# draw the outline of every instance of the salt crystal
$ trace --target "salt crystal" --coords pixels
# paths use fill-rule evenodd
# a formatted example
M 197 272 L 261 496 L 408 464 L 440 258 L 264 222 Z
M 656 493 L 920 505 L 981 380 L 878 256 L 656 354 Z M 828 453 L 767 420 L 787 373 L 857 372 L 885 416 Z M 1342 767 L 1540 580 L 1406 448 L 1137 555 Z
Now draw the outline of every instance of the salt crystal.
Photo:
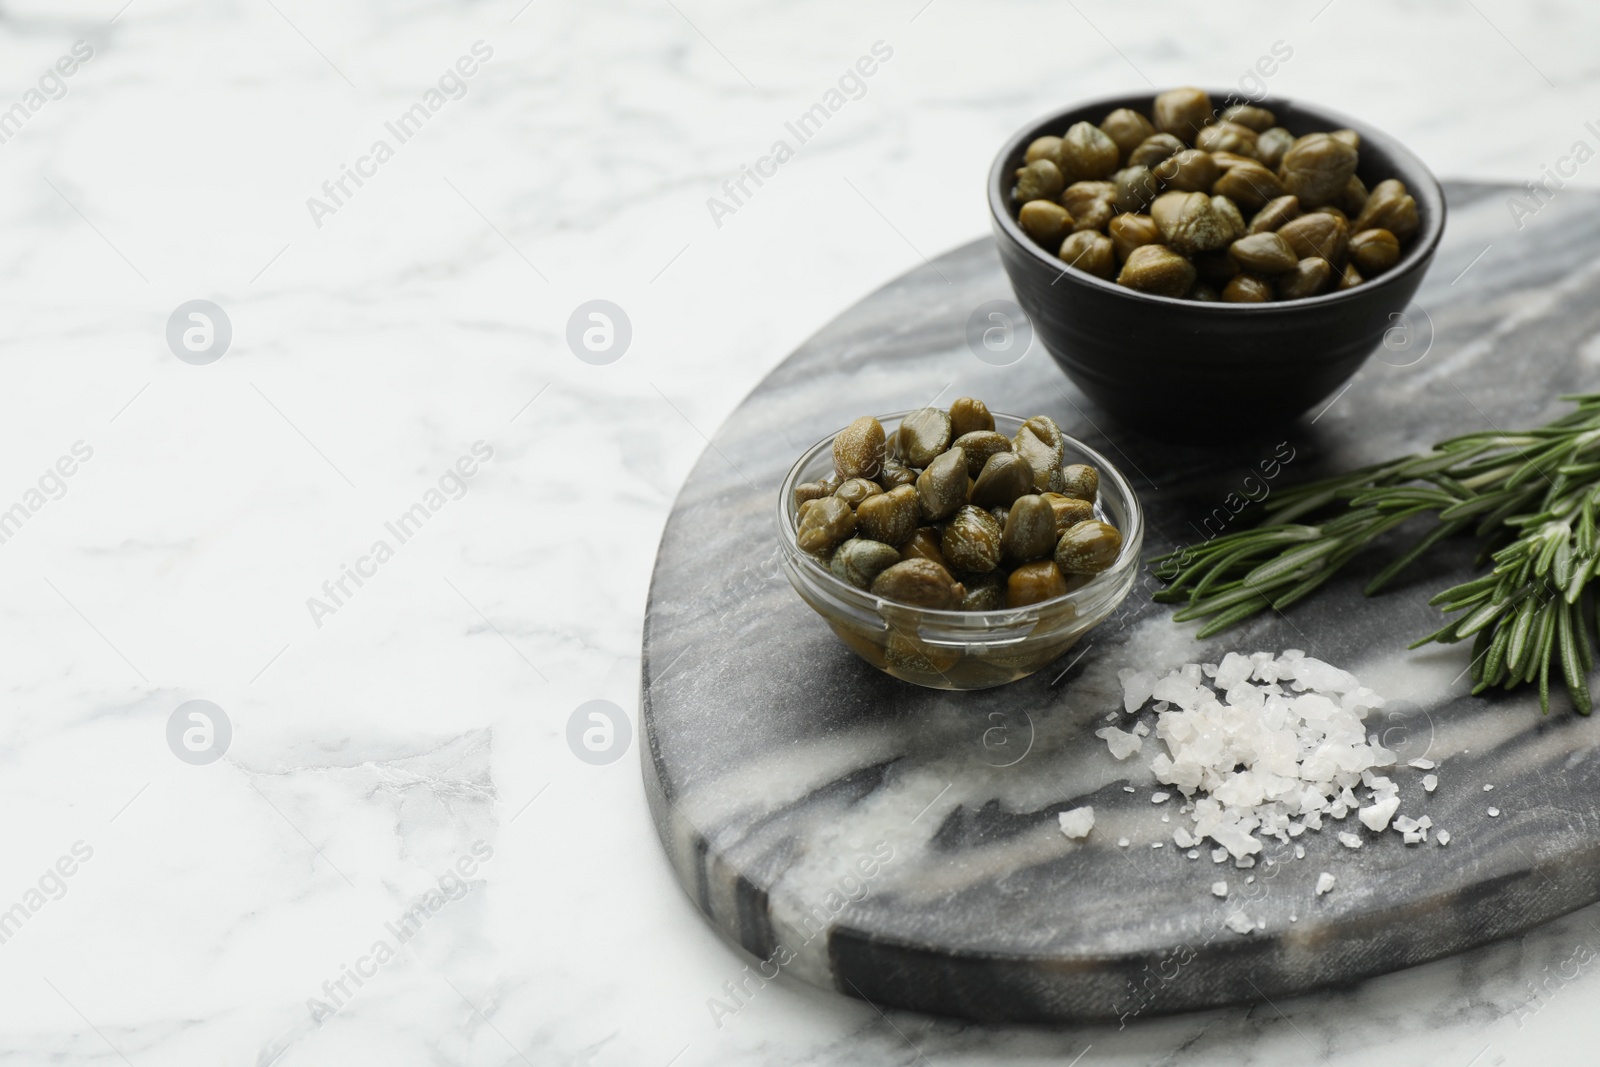
M 1214 863 L 1222 863 L 1228 858 L 1228 851 L 1224 848 L 1217 848 L 1212 850 L 1211 856 Z
M 1251 884 L 1255 882 L 1255 875 L 1247 876 L 1246 881 L 1247 884 Z
M 1142 749 L 1142 739 L 1137 735 L 1124 732 L 1113 727 L 1105 727 L 1095 732 L 1095 736 L 1106 740 L 1111 755 L 1118 760 L 1125 760 Z
M 1324 895 L 1331 891 L 1336 882 L 1335 876 L 1327 872 L 1321 872 L 1318 877 L 1315 889 L 1315 895 L 1319 896 Z
M 1305 849 L 1303 845 L 1299 845 L 1297 844 L 1294 849 L 1294 854 L 1296 859 L 1303 859 L 1305 856 Z
M 1380 832 L 1386 829 L 1399 806 L 1399 800 L 1396 796 L 1376 803 L 1369 807 L 1360 809 L 1359 814 L 1360 821 L 1369 829 L 1376 832 Z
M 1123 787 L 1124 791 L 1128 793 L 1136 793 L 1136 788 L 1130 785 L 1128 785 Z
M 1123 669 L 1117 673 L 1123 688 L 1124 711 L 1128 713 L 1134 712 L 1148 700 L 1152 694 L 1156 681 L 1154 673 L 1141 672 L 1131 669 Z
M 1137 736 L 1142 738 L 1149 735 L 1150 731 L 1149 727 L 1144 722 L 1140 721 L 1135 724 L 1132 732 Z
M 1229 929 L 1241 934 L 1248 934 L 1256 928 L 1252 921 L 1240 910 L 1229 915 L 1225 922 Z
M 1118 847 L 1125 848 L 1129 847 L 1131 843 L 1129 839 L 1125 837 L 1120 837 L 1117 842 Z
M 1420 770 L 1434 770 L 1438 765 L 1433 761 L 1423 758 L 1409 760 L 1408 766 Z
M 1484 792 L 1490 792 L 1495 788 L 1493 784 L 1486 784 L 1482 787 Z
M 1244 856 L 1235 859 L 1235 864 L 1236 868 L 1245 869 L 1253 868 L 1256 864 L 1255 856 Z
M 1154 849 L 1159 849 L 1164 846 L 1164 842 L 1158 842 L 1160 841 L 1152 843 L 1151 848 Z
M 1211 889 L 1213 894 L 1220 898 L 1225 898 L 1228 894 L 1228 887 L 1226 881 L 1218 881 L 1213 883 Z
M 1430 816 L 1424 815 L 1417 822 L 1418 829 L 1426 830 L 1432 827 L 1433 823 Z
M 1491 817 L 1498 817 L 1500 814 L 1500 809 L 1491 806 L 1487 810 L 1487 814 Z
M 1340 843 L 1346 847 L 1352 849 L 1359 849 L 1362 845 L 1362 841 L 1359 837 L 1352 833 L 1346 832 L 1340 832 L 1337 836 Z
M 1180 827 L 1173 831 L 1174 842 L 1178 847 L 1187 849 L 1192 847 L 1197 843 L 1196 839 L 1185 829 Z
M 1094 815 L 1093 808 L 1086 806 L 1059 813 L 1058 822 L 1061 832 L 1069 838 L 1076 839 L 1081 839 L 1087 836 L 1094 824 Z
M 1431 793 L 1437 788 L 1438 782 L 1437 776 L 1431 774 L 1423 776 L 1422 783 L 1423 787 L 1426 792 Z
M 1161 804 L 1170 798 L 1170 793 L 1159 791 L 1152 794 L 1151 801 L 1154 804 Z
M 1450 832 L 1440 829 L 1436 835 L 1437 843 L 1441 846 L 1447 846 L 1451 839 Z
M 1186 853 L 1186 857 L 1191 860 L 1197 860 L 1199 857 L 1199 851 L 1195 849 L 1191 849 Z

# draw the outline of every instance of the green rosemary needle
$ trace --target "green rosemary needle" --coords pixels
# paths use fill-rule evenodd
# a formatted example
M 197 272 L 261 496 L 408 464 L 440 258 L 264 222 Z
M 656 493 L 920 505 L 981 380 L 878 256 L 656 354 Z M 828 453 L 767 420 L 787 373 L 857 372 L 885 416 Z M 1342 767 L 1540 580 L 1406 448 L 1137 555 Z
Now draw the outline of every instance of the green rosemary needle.
M 1595 657 L 1589 624 L 1598 598 L 1588 588 L 1600 569 L 1596 511 L 1600 506 L 1600 393 L 1563 397 L 1577 405 L 1571 413 L 1532 431 L 1471 433 L 1438 444 L 1432 450 L 1279 493 L 1260 525 L 1153 558 L 1156 576 L 1168 584 L 1155 599 L 1183 603 L 1174 620 L 1206 620 L 1198 636 L 1211 636 L 1270 608 L 1282 611 L 1323 585 L 1372 542 L 1412 519 L 1430 515 L 1434 526 L 1368 583 L 1365 594 L 1375 595 L 1443 539 L 1468 532 L 1482 543 L 1479 562 L 1492 564 L 1487 573 L 1441 592 L 1430 600 L 1452 619 L 1411 646 L 1473 640 L 1472 673 L 1477 694 L 1497 685 L 1509 689 L 1538 681 L 1542 708 L 1548 712 L 1550 674 L 1557 669 L 1579 713 L 1589 714 L 1593 706 L 1587 680 Z

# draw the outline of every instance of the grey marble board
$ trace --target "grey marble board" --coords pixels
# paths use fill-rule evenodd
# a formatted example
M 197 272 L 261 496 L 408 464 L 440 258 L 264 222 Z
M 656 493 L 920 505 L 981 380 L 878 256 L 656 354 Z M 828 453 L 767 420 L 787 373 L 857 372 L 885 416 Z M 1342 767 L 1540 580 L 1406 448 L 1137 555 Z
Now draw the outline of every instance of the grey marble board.
M 968 351 L 964 331 L 973 308 L 1011 293 L 987 238 L 902 276 L 841 315 L 781 364 L 728 419 L 684 485 L 662 539 L 644 626 L 642 696 L 645 783 L 658 833 L 684 888 L 716 928 L 751 953 L 749 971 L 724 1006 L 780 973 L 881 1004 L 983 1020 L 1063 1021 L 1137 1017 L 1294 994 L 1420 963 L 1514 933 L 1600 898 L 1600 723 L 1570 714 L 1562 696 L 1546 719 L 1529 696 L 1469 697 L 1465 647 L 1404 652 L 1405 644 L 1439 625 L 1426 599 L 1471 559 L 1467 545 L 1451 545 L 1393 592 L 1369 601 L 1359 588 L 1383 562 L 1375 557 L 1291 612 L 1200 643 L 1142 588 L 1060 664 L 1010 686 L 965 695 L 920 689 L 882 675 L 854 657 L 792 592 L 778 569 L 773 520 L 777 486 L 800 451 L 855 417 L 971 394 L 1003 412 L 1048 415 L 1120 464 L 1143 499 L 1152 553 L 1197 540 L 1228 520 L 1228 500 L 1421 448 L 1454 432 L 1533 425 L 1566 410 L 1556 397 L 1600 385 L 1600 196 L 1567 190 L 1518 230 L 1499 186 L 1451 184 L 1446 241 L 1393 349 L 1380 351 L 1321 414 L 1247 444 L 1209 447 L 1167 445 L 1109 421 L 1072 386 L 1038 345 L 1013 366 L 991 367 Z M 1092 732 L 1119 703 L 1117 669 L 1217 661 L 1224 652 L 1298 648 L 1350 670 L 1391 702 L 1368 722 L 1401 757 L 1439 760 L 1439 790 L 1424 795 L 1419 772 L 1399 771 L 1404 812 L 1430 815 L 1454 840 L 1408 847 L 1392 832 L 1344 849 L 1330 831 L 1304 835 L 1305 859 L 1268 845 L 1277 862 L 1247 872 L 1174 847 L 1175 805 L 1150 802 L 1155 783 L 1140 758 L 1118 764 Z M 1058 832 L 1056 813 L 1085 803 L 1098 813 L 1094 833 L 1077 845 Z M 1263 928 L 1238 935 L 1222 921 L 1240 903 Z M 1195 425 L 1254 418 L 1250 410 L 1195 410 Z M 1339 879 L 1334 892 L 1316 898 L 1312 887 L 1324 869 Z M 1261 463 L 1286 456 L 1277 479 L 1261 482 Z M 1228 905 L 1209 892 L 1219 878 L 1233 887 Z

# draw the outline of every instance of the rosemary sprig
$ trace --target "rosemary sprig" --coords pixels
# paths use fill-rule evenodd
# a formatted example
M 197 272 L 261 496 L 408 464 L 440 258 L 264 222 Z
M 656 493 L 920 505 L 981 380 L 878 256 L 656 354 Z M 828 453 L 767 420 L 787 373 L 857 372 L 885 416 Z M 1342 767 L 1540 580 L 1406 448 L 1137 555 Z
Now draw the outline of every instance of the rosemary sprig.
M 1185 604 L 1174 620 L 1206 620 L 1198 636 L 1208 637 L 1270 608 L 1282 611 L 1320 587 L 1380 536 L 1413 519 L 1431 515 L 1434 526 L 1366 585 L 1366 595 L 1375 595 L 1443 539 L 1468 531 L 1483 544 L 1478 563 L 1493 563 L 1488 573 L 1439 593 L 1430 601 L 1453 619 L 1412 646 L 1473 640 L 1473 693 L 1539 682 L 1541 706 L 1547 713 L 1549 678 L 1557 668 L 1579 713 L 1589 714 L 1593 705 L 1586 678 L 1595 657 L 1589 625 L 1599 599 L 1588 588 L 1600 574 L 1600 393 L 1566 396 L 1576 410 L 1535 430 L 1468 434 L 1439 443 L 1430 451 L 1281 492 L 1260 525 L 1152 559 L 1165 587 L 1155 599 Z

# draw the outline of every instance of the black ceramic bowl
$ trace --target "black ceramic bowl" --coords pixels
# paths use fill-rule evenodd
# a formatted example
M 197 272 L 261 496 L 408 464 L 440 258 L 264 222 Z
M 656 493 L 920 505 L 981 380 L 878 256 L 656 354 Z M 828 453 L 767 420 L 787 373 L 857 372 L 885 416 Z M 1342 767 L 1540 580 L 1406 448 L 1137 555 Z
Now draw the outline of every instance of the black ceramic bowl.
M 989 176 L 988 200 L 1001 259 L 1020 303 L 1045 347 L 1071 378 L 1094 401 L 1129 425 L 1157 436 L 1197 441 L 1248 436 L 1258 429 L 1291 421 L 1331 394 L 1361 366 L 1409 304 L 1434 256 L 1445 222 L 1445 203 L 1437 180 L 1417 157 L 1386 134 L 1335 112 L 1272 96 L 1257 102 L 1275 113 L 1278 123 L 1297 135 L 1349 127 L 1361 135 L 1358 175 L 1369 188 L 1388 177 L 1401 179 L 1417 203 L 1420 224 L 1394 268 L 1352 289 L 1282 303 L 1236 304 L 1201 302 L 1144 294 L 1071 268 L 1027 235 L 1016 222 L 1011 192 L 1027 146 L 1040 135 L 1060 135 L 1078 120 L 1098 123 L 1114 108 L 1129 107 L 1150 115 L 1154 93 L 1100 98 L 1051 115 L 1019 131 L 998 153 Z M 1228 99 L 1224 92 L 1211 94 L 1215 103 Z

